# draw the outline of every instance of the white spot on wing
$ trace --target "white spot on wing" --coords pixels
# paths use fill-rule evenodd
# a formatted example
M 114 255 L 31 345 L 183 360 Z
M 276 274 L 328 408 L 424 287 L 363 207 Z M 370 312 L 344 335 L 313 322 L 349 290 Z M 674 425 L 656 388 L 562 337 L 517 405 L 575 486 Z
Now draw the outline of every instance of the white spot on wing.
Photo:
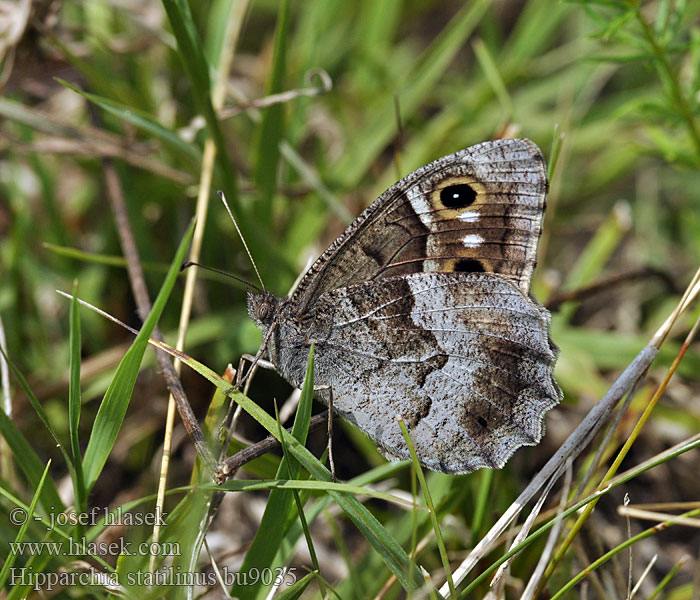
M 482 236 L 478 234 L 468 234 L 463 238 L 463 242 L 466 247 L 473 247 L 478 246 L 482 244 L 484 240 Z
M 458 219 L 464 222 L 475 222 L 479 220 L 480 216 L 478 212 L 474 211 L 467 211 L 457 216 Z
M 431 208 L 427 200 L 427 195 L 422 192 L 418 186 L 407 189 L 406 194 L 412 207 L 424 225 L 430 230 L 433 224 Z

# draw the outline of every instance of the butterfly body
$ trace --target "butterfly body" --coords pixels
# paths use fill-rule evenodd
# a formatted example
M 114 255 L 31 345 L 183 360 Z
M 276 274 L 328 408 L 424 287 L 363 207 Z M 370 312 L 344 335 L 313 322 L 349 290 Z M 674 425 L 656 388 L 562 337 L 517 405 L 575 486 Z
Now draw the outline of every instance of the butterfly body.
M 395 417 L 400 416 L 406 423 L 421 464 L 431 469 L 460 474 L 483 466 L 501 467 L 517 447 L 538 443 L 543 433 L 543 416 L 562 396 L 552 374 L 558 351 L 549 336 L 549 313 L 528 294 L 547 185 L 543 162 L 537 147 L 527 140 L 500 140 L 475 146 L 426 165 L 395 184 L 364 212 L 311 267 L 290 298 L 278 299 L 268 292 L 249 295 L 249 313 L 263 331 L 270 360 L 293 386 L 302 385 L 310 344 L 316 344 L 315 384 L 318 397 L 327 402 L 332 392 L 334 410 L 364 431 L 389 458 L 408 458 L 408 450 Z

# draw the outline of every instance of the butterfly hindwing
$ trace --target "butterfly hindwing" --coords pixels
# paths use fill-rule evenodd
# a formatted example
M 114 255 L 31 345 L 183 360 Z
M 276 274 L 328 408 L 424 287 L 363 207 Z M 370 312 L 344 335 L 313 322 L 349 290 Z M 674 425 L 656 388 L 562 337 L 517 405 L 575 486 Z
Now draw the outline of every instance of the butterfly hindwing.
M 323 294 L 311 312 L 305 340 L 316 343 L 316 384 L 333 388 L 335 409 L 369 435 L 389 456 L 407 458 L 408 452 L 395 416 L 403 416 L 421 460 L 427 467 L 449 472 L 467 472 L 482 466 L 500 467 L 518 446 L 535 444 L 541 439 L 543 414 L 559 401 L 560 393 L 551 374 L 557 351 L 548 338 L 548 314 L 506 279 L 488 274 L 438 273 L 420 273 L 360 283 Z

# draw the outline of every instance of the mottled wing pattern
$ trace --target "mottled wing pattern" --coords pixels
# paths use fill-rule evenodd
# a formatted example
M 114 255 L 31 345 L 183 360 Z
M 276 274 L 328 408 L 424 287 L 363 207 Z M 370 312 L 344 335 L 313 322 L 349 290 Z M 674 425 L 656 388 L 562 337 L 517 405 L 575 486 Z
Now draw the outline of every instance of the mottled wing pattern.
M 290 299 L 278 300 L 268 293 L 250 294 L 249 311 L 267 337 L 269 358 L 292 385 L 302 384 L 309 346 L 316 343 L 315 382 L 318 396 L 327 401 L 332 392 L 334 408 L 368 434 L 389 457 L 408 458 L 408 452 L 395 417 L 399 415 L 406 421 L 421 464 L 434 470 L 461 474 L 483 466 L 501 467 L 517 447 L 538 443 L 542 435 L 544 413 L 558 402 L 562 394 L 552 376 L 558 350 L 549 337 L 549 314 L 529 294 L 547 187 L 544 163 L 538 148 L 529 140 L 499 140 L 480 144 L 438 160 L 410 174 L 388 190 L 359 217 L 311 267 Z
M 547 184 L 544 161 L 536 145 L 526 139 L 509 139 L 486 142 L 437 160 L 415 171 L 390 188 L 365 210 L 310 268 L 291 299 L 303 313 L 323 292 L 360 282 L 419 272 L 496 272 L 514 282 L 527 295 L 536 257 L 536 250 Z
M 501 467 L 517 447 L 538 443 L 543 432 L 543 414 L 558 402 L 562 394 L 551 375 L 557 352 L 548 335 L 548 313 L 506 278 L 485 274 L 447 273 L 419 273 L 375 281 L 369 281 L 334 290 L 321 296 L 310 311 L 306 342 L 316 344 L 316 385 L 332 387 L 334 408 L 370 436 L 389 458 L 408 458 L 408 452 L 395 417 L 403 416 L 421 462 L 429 468 L 452 473 L 465 473 L 480 467 Z

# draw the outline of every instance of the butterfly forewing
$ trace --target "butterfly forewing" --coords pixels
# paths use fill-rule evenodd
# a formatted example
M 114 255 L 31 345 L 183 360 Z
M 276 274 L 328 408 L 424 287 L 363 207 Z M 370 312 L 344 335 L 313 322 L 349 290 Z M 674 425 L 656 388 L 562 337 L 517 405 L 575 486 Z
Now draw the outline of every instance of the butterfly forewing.
M 547 184 L 543 160 L 538 148 L 528 140 L 498 140 L 480 144 L 440 159 L 415 171 L 387 190 L 340 236 L 316 262 L 302 280 L 293 298 L 302 312 L 326 291 L 358 282 L 419 272 L 489 272 L 498 273 L 512 280 L 527 294 L 534 264 Z

